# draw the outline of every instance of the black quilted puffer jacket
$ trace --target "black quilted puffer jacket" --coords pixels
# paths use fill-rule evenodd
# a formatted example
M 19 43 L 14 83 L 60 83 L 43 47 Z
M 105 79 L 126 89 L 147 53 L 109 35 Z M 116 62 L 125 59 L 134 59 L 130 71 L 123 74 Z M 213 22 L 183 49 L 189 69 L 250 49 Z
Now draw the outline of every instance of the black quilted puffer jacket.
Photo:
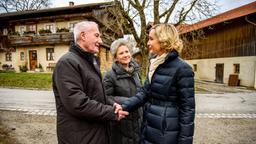
M 151 84 L 147 79 L 144 85 L 135 96 L 131 97 L 122 104 L 124 110 L 132 111 L 136 109 L 141 106 L 144 106 L 144 118 L 142 126 L 143 127 L 141 139 L 141 143 L 146 144 L 150 143 L 157 144 L 193 144 L 194 124 L 195 110 L 194 87 L 194 74 L 190 66 L 186 62 L 181 59 L 176 51 L 173 51 L 168 54 L 164 63 L 159 65 L 155 71 L 152 77 Z

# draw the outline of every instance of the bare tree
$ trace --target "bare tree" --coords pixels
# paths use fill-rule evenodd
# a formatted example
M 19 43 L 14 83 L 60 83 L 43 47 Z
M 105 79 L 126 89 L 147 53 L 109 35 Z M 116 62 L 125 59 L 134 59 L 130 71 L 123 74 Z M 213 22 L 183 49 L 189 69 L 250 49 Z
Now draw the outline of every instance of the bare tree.
M 20 11 L 32 10 L 36 10 L 48 7 L 51 5 L 50 0 L 1 0 L 0 3 L 0 10 L 3 11 L 7 12 Z
M 115 28 L 122 28 L 126 34 L 132 34 L 134 38 L 137 43 L 137 47 L 140 48 L 143 57 L 142 68 L 142 74 L 145 75 L 148 63 L 148 49 L 147 51 L 148 30 L 149 23 L 152 22 L 152 24 L 165 23 L 171 23 L 175 25 L 182 25 L 189 22 L 194 22 L 198 20 L 210 17 L 215 14 L 217 6 L 216 5 L 216 1 L 204 0 L 114 0 L 115 4 L 115 9 L 109 10 L 113 17 L 117 19 L 117 23 L 115 23 Z

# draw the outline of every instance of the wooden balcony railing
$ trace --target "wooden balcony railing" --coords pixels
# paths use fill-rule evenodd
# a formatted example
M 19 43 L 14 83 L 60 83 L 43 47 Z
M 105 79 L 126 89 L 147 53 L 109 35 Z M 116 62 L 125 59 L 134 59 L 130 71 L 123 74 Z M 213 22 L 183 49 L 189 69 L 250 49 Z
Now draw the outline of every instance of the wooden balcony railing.
M 65 33 L 57 33 L 51 34 L 53 33 L 48 34 L 38 35 L 32 35 L 14 36 L 8 36 L 9 41 L 11 46 L 23 46 L 36 45 L 40 45 L 57 44 L 69 44 L 72 40 L 73 42 L 73 33 L 68 33 L 69 32 Z

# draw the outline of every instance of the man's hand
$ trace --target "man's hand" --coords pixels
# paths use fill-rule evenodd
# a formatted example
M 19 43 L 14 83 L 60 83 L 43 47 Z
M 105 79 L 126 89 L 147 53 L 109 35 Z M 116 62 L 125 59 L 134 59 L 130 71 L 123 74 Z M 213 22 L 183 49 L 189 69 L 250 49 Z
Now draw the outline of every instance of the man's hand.
M 115 113 L 118 113 L 119 110 L 122 110 L 122 108 L 120 104 L 116 103 L 113 104 L 113 105 L 115 109 Z
M 128 115 L 129 115 L 129 112 L 125 111 L 124 112 L 120 104 L 116 103 L 115 102 L 113 106 L 115 107 L 115 112 L 118 116 L 118 119 L 117 120 L 119 121 L 124 118 Z
M 129 115 L 129 112 L 121 110 L 119 110 L 118 113 L 118 119 L 117 120 L 119 121 Z

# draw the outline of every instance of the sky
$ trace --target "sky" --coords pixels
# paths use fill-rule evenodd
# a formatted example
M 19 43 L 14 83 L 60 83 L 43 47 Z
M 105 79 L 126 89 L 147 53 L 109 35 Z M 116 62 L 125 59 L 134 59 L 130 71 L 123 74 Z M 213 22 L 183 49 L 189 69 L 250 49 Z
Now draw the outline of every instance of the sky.
M 241 6 L 255 1 L 256 0 L 218 0 L 218 4 L 220 7 L 219 13 L 220 13 L 236 8 Z M 57 7 L 68 6 L 70 1 L 73 1 L 75 5 L 90 3 L 105 2 L 110 0 L 51 0 L 52 2 L 52 7 Z
M 221 7 L 220 12 L 224 12 L 238 7 L 254 2 L 256 1 L 254 0 L 217 0 L 219 1 L 220 9 Z

